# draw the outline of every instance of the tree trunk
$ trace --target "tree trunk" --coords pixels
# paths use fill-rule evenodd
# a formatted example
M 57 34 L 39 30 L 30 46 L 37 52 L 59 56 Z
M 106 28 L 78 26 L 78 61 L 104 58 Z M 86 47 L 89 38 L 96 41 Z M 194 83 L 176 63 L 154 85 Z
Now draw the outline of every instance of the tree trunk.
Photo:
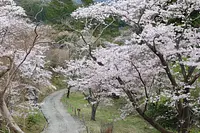
M 141 116 L 142 116 L 144 120 L 146 120 L 149 124 L 162 133 L 173 133 L 169 131 L 168 131 L 162 127 L 162 126 L 153 120 L 153 119 L 149 117 L 144 113 L 143 112 L 140 108 L 136 108 L 136 110 L 140 115 Z
M 0 112 L 8 125 L 10 129 L 11 130 L 15 133 L 24 133 L 16 123 L 12 117 L 9 111 L 5 102 L 4 97 L 3 95 L 0 95 Z
M 182 100 L 184 101 L 184 103 L 185 107 L 183 109 L 182 107 L 181 114 L 181 120 L 179 120 L 180 122 L 180 128 L 181 126 L 180 131 L 180 133 L 189 133 L 190 121 L 190 109 L 189 104 L 187 99 Z
M 95 121 L 96 119 L 95 120 L 97 107 L 94 103 L 92 106 L 91 119 L 91 120 Z
M 189 106 L 188 106 L 184 108 L 183 111 L 183 118 L 184 122 L 182 128 L 182 133 L 189 133 L 190 117 L 190 115 Z
M 132 106 L 137 108 L 136 109 L 136 110 L 143 119 L 149 123 L 149 124 L 162 133 L 174 133 L 170 131 L 169 131 L 164 128 L 158 123 L 150 117 L 145 114 L 145 112 L 138 107 L 137 106 L 136 101 L 133 96 L 129 90 L 126 90 L 125 92 L 127 95 L 129 99 L 132 103 Z
M 68 89 L 67 94 L 67 98 L 69 98 L 70 94 L 71 86 L 69 86 Z

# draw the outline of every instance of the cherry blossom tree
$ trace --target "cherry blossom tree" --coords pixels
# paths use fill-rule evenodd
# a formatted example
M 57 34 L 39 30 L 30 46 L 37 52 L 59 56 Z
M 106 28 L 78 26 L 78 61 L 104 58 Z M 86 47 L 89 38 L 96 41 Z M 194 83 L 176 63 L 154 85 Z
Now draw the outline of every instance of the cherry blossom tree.
M 93 82 L 93 84 L 91 80 L 90 84 L 92 85 L 88 86 L 87 81 L 82 79 L 82 78 L 87 79 L 81 74 L 87 75 L 87 72 L 92 72 L 85 66 L 81 64 L 86 61 L 82 60 L 77 60 L 76 62 L 72 60 L 71 61 L 67 61 L 66 65 L 66 69 L 65 67 L 60 67 L 60 66 L 54 69 L 54 72 L 56 72 L 65 76 L 67 82 L 69 87 L 68 90 L 67 97 L 69 94 L 71 89 L 72 90 L 76 90 L 80 91 L 84 95 L 84 99 L 88 101 L 88 103 L 91 107 L 91 120 L 95 121 L 96 119 L 96 112 L 100 103 L 100 102 L 105 101 L 106 92 L 101 83 L 102 82 Z
M 97 3 L 86 8 L 82 7 L 73 12 L 72 16 L 77 19 L 95 19 L 100 23 L 106 25 L 106 19 L 110 17 L 117 17 L 128 24 L 132 31 L 129 38 L 125 41 L 123 46 L 115 46 L 98 49 L 94 51 L 89 50 L 92 60 L 85 60 L 80 66 L 75 65 L 71 68 L 79 69 L 79 76 L 76 84 L 85 84 L 80 87 L 90 87 L 96 83 L 102 82 L 110 91 L 120 89 L 124 92 L 132 105 L 141 116 L 145 120 L 162 133 L 168 133 L 172 132 L 163 127 L 147 114 L 148 104 L 154 102 L 162 100 L 163 97 L 167 99 L 166 105 L 173 107 L 176 112 L 176 116 L 178 120 L 177 127 L 177 131 L 181 133 L 188 133 L 194 125 L 199 126 L 199 121 L 195 121 L 194 116 L 195 114 L 199 114 L 199 93 L 196 97 L 191 93 L 196 93 L 200 89 L 196 85 L 200 76 L 199 70 L 200 48 L 200 32 L 199 26 L 194 24 L 195 22 L 199 21 L 199 14 L 200 1 L 196 0 L 177 0 L 173 1 L 169 0 L 116 0 L 107 2 Z M 97 22 L 91 23 L 85 27 L 90 28 L 92 24 L 97 26 Z
M 8 126 L 13 132 L 18 133 L 24 133 L 15 122 L 9 110 L 5 100 L 7 95 L 15 91 L 14 89 L 18 86 L 21 88 L 26 85 L 30 85 L 36 87 L 36 83 L 37 84 L 48 86 L 50 85 L 49 79 L 51 78 L 51 73 L 44 69 L 45 62 L 44 58 L 46 57 L 43 54 L 47 48 L 47 45 L 40 42 L 47 41 L 47 40 L 42 39 L 38 32 L 38 26 L 31 23 L 26 17 L 25 11 L 21 7 L 17 6 L 13 0 L 1 0 L 0 3 L 0 87 L 0 113 L 3 117 Z

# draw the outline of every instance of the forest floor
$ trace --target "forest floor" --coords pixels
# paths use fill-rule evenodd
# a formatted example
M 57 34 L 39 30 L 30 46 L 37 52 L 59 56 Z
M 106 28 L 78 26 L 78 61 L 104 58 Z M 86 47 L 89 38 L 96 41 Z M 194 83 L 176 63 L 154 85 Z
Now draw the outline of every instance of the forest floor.
M 80 133 L 84 131 L 85 129 L 83 125 L 79 121 L 74 119 L 70 114 L 66 112 L 66 110 L 61 102 L 62 101 L 60 101 L 66 90 L 62 90 L 55 92 L 50 95 L 44 99 L 44 100 L 41 106 L 41 109 L 48 122 L 47 128 L 41 133 Z

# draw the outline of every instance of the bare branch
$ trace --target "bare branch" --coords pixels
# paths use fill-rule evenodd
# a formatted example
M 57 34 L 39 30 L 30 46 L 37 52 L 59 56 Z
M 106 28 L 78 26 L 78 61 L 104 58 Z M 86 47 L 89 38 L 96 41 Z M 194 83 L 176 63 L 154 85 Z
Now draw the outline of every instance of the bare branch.
M 94 33 L 98 28 L 101 24 L 100 22 L 94 29 L 92 32 L 92 35 L 94 35 Z
M 146 44 L 152 52 L 156 55 L 157 55 L 160 60 L 163 67 L 164 67 L 164 71 L 165 70 L 168 77 L 171 83 L 174 87 L 178 86 L 174 77 L 171 72 L 167 62 L 164 58 L 163 54 L 158 51 L 155 46 L 153 46 L 147 42 L 146 43 Z
M 183 76 L 185 82 L 187 82 L 187 77 L 185 67 L 182 63 L 179 63 L 180 69 L 181 67 L 181 72 Z M 182 60 L 182 57 L 179 53 L 177 54 L 179 62 L 183 61 Z
M 3 93 L 5 93 L 8 88 L 8 86 L 9 86 L 11 81 L 12 81 L 15 76 L 15 75 L 19 68 L 26 60 L 28 56 L 31 52 L 35 45 L 36 41 L 38 37 L 37 29 L 38 25 L 36 25 L 34 30 L 35 36 L 31 46 L 22 60 L 13 71 L 8 79 L 5 87 L 4 88 Z
M 39 12 L 38 11 L 34 18 L 36 20 L 37 20 L 37 16 L 43 11 L 43 6 Z
M 191 77 L 196 68 L 196 66 L 189 66 L 188 71 L 188 73 L 186 77 L 187 80 Z
M 182 32 L 180 36 L 178 36 L 175 40 L 176 44 L 175 48 L 178 50 L 179 50 L 179 46 L 182 39 L 185 31 L 187 27 L 187 22 L 186 20 L 185 25 Z M 181 68 L 181 72 L 183 76 L 185 82 L 187 82 L 187 79 L 185 67 L 182 63 L 180 63 L 179 64 Z M 182 57 L 180 53 L 177 53 L 178 58 L 179 62 L 183 61 L 182 60 Z
M 140 72 L 136 66 L 132 61 L 129 61 L 134 68 L 138 74 L 139 78 L 143 85 L 145 91 L 145 95 L 148 100 L 149 97 L 148 96 L 147 87 L 145 81 L 144 81 Z
M 97 62 L 98 65 L 103 66 L 104 66 L 103 63 L 97 61 L 97 58 L 92 55 L 92 50 L 91 46 L 86 40 L 84 36 L 80 31 L 76 30 L 69 26 L 70 29 L 78 33 L 81 37 L 83 41 L 88 47 L 89 52 L 89 56 L 96 62 Z M 98 38 L 97 37 L 97 39 L 98 39 Z M 96 41 L 97 41 L 97 40 L 96 39 Z
M 113 20 L 106 26 L 103 28 L 101 32 L 97 38 L 93 43 L 94 44 L 99 40 L 103 33 L 108 27 L 114 23 L 115 19 L 116 18 L 112 17 Z
M 152 126 L 163 133 L 173 133 L 169 131 L 168 131 L 161 126 L 161 125 L 156 122 L 151 118 L 146 115 L 137 105 L 136 102 L 131 93 L 128 89 L 125 93 L 126 93 L 133 106 L 137 109 L 136 110 L 143 118 L 144 119 L 149 122 Z
M 192 85 L 200 76 L 200 72 L 194 76 L 192 80 L 191 78 L 191 81 L 189 81 L 188 85 Z

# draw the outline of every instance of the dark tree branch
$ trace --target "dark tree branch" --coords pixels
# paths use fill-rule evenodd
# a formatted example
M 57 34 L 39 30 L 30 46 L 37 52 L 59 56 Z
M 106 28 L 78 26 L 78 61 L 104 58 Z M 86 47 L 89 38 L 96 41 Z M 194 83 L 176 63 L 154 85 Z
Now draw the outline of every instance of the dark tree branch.
M 191 80 L 191 81 L 188 82 L 188 85 L 192 85 L 200 76 L 200 72 L 196 74 Z
M 190 66 L 188 69 L 188 73 L 186 77 L 187 80 L 191 77 L 196 68 L 196 66 Z
M 138 74 L 139 78 L 143 85 L 145 91 L 145 95 L 148 100 L 149 97 L 148 96 L 147 87 L 145 81 L 144 81 L 140 72 L 136 66 L 131 60 L 130 62 L 131 64 L 134 68 Z
M 174 77 L 171 72 L 167 62 L 164 58 L 163 54 L 158 51 L 155 46 L 155 42 L 153 46 L 147 42 L 146 43 L 146 44 L 152 52 L 156 55 L 158 55 L 156 56 L 160 59 L 162 66 L 163 66 L 166 73 L 171 83 L 174 87 L 177 87 L 178 86 Z
M 117 78 L 116 76 L 116 78 L 120 85 L 125 85 L 124 81 L 118 76 Z
M 136 107 L 136 111 L 140 114 L 141 117 L 142 115 L 143 119 L 144 119 L 149 123 L 155 128 L 162 133 L 174 133 L 172 132 L 168 131 L 159 124 L 153 120 L 153 119 L 149 117 L 144 113 L 143 112 L 137 105 L 136 102 L 133 97 L 130 91 L 128 90 L 124 93 L 126 93 L 129 98 L 129 99 L 134 107 Z
M 179 62 L 180 68 L 181 68 L 181 72 L 183 76 L 185 82 L 187 82 L 187 79 L 185 67 L 182 63 L 180 63 L 182 61 L 182 57 L 180 53 L 177 53 L 178 58 Z M 182 32 L 180 33 L 182 34 L 175 39 L 176 45 L 175 47 L 178 51 L 179 49 L 179 47 L 181 46 L 179 46 L 182 39 L 185 31 L 187 27 L 187 22 L 186 22 Z
M 181 72 L 183 76 L 184 80 L 184 82 L 187 82 L 187 77 L 185 67 L 185 65 L 181 64 L 183 63 L 179 63 L 182 61 L 182 57 L 178 52 L 177 57 L 178 55 L 179 65 L 181 69 Z

